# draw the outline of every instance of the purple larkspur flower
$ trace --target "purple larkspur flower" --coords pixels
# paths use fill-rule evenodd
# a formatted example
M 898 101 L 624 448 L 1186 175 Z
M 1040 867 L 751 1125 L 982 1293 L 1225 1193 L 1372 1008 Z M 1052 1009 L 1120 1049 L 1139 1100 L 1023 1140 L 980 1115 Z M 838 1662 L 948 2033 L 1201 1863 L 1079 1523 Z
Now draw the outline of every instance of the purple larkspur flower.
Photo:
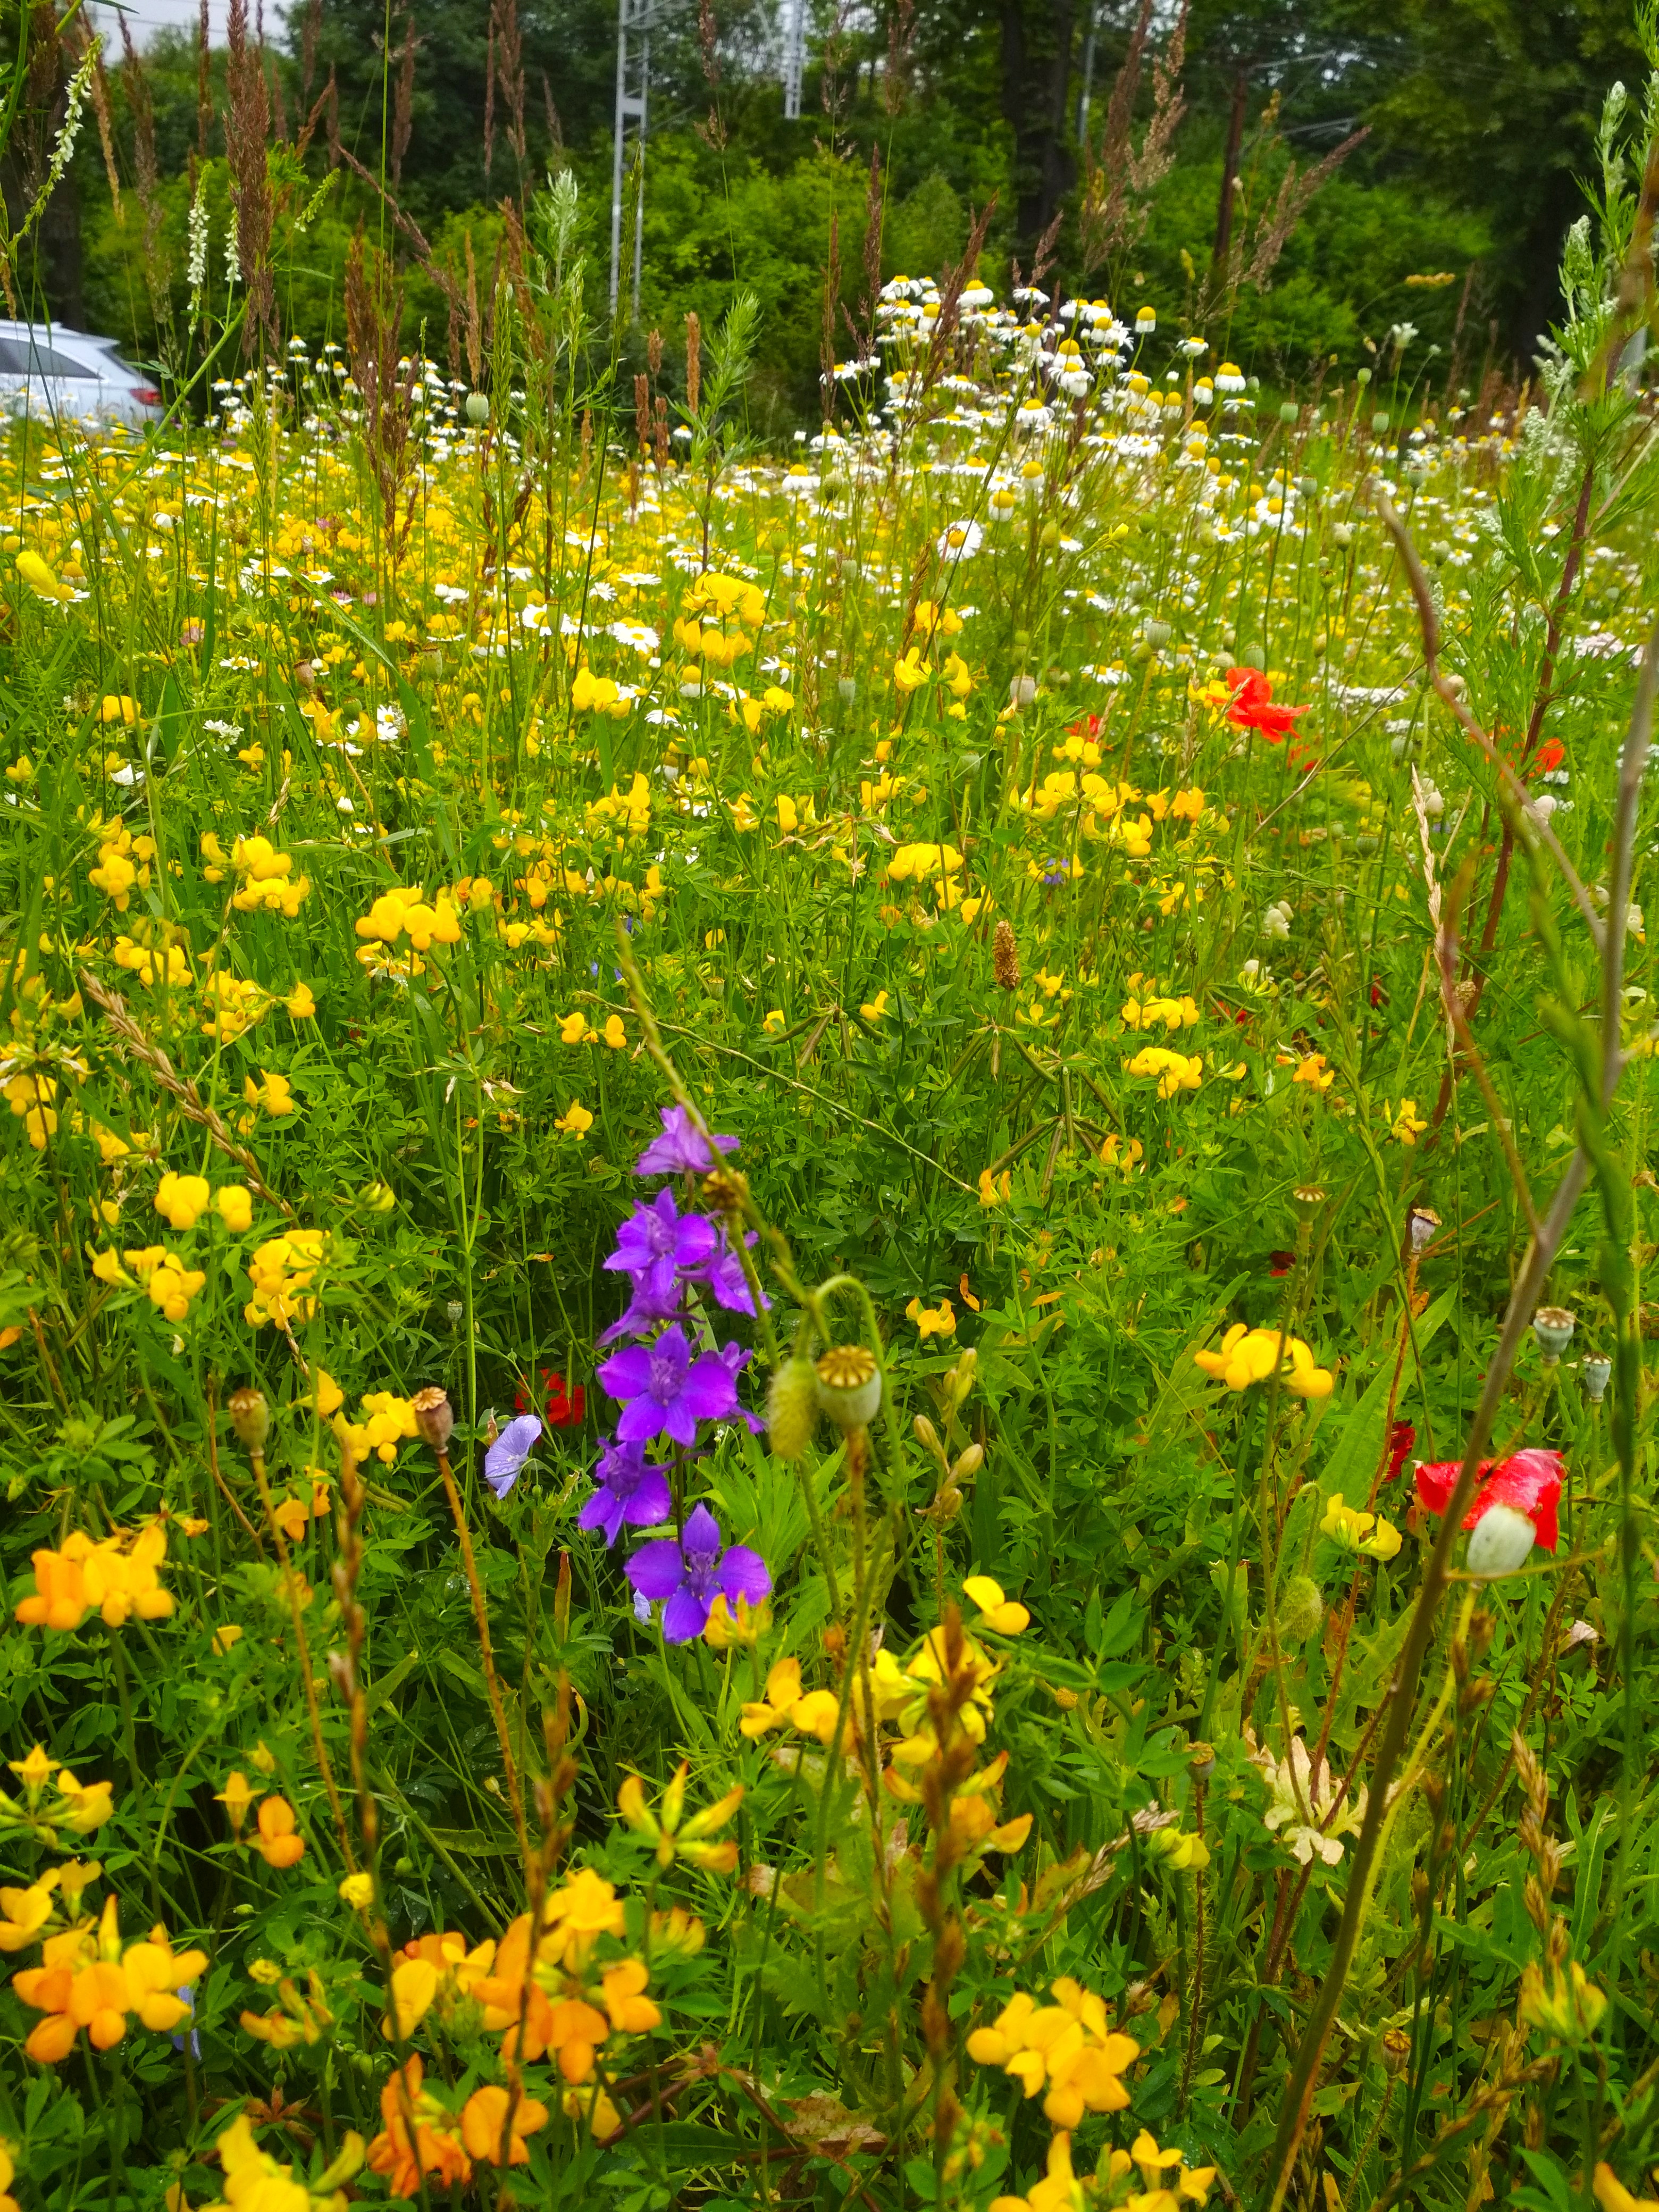
M 691 1123 L 686 1109 L 677 1105 L 659 1109 L 663 1132 L 644 1148 L 635 1172 L 642 1176 L 661 1173 L 708 1173 L 715 1164 L 715 1152 L 729 1153 L 738 1149 L 738 1139 L 713 1133 L 708 1139 Z
M 498 1499 L 506 1499 L 542 1432 L 542 1423 L 536 1415 L 526 1413 L 510 1421 L 485 1452 L 484 1477 Z
M 712 1220 L 696 1212 L 680 1216 L 672 1189 L 665 1186 L 651 1203 L 641 1205 L 619 1227 L 616 1250 L 602 1263 L 606 1270 L 627 1273 L 639 1290 L 659 1303 L 672 1290 L 678 1273 L 698 1270 L 715 1256 L 720 1243 L 719 1232 Z
M 672 1498 L 665 1469 L 646 1461 L 643 1444 L 607 1442 L 602 1438 L 602 1455 L 593 1472 L 598 1487 L 581 1510 L 579 1525 L 586 1529 L 603 1528 L 607 1547 L 615 1543 L 623 1524 L 647 1526 L 664 1521 L 671 1511 Z
M 639 1598 L 665 1601 L 662 1626 L 667 1642 L 685 1643 L 702 1634 L 716 1595 L 724 1595 L 733 1611 L 740 1597 L 756 1605 L 770 1593 L 770 1574 L 762 1557 L 748 1547 L 736 1544 L 722 1550 L 721 1532 L 713 1515 L 700 1503 L 689 1516 L 679 1539 L 660 1539 L 644 1545 L 626 1562 L 625 1571 Z
M 755 1310 L 752 1291 L 738 1253 L 725 1232 L 719 1231 L 716 1249 L 696 1271 L 697 1279 L 706 1285 L 717 1304 L 726 1310 L 752 1316 Z M 752 1231 L 744 1236 L 744 1244 L 751 1248 L 759 1239 Z M 769 1308 L 770 1302 L 762 1291 L 762 1303 Z
M 678 1278 L 672 1279 L 665 1293 L 659 1297 L 653 1290 L 635 1285 L 628 1308 L 596 1340 L 601 1347 L 625 1336 L 646 1334 L 657 1322 L 676 1319 L 683 1311 L 684 1284 Z
M 597 1370 L 599 1382 L 609 1395 L 624 1403 L 616 1428 L 618 1442 L 647 1442 L 665 1432 L 684 1446 L 694 1443 L 698 1420 L 725 1419 L 737 1408 L 732 1370 L 718 1352 L 694 1357 L 683 1328 L 674 1323 L 648 1345 L 631 1346 L 615 1354 Z
M 719 1347 L 719 1355 L 727 1366 L 735 1384 L 736 1377 L 750 1363 L 754 1356 L 752 1350 L 741 1347 L 733 1341 Z M 765 1423 L 745 1408 L 739 1401 L 732 1410 L 755 1436 L 765 1433 Z

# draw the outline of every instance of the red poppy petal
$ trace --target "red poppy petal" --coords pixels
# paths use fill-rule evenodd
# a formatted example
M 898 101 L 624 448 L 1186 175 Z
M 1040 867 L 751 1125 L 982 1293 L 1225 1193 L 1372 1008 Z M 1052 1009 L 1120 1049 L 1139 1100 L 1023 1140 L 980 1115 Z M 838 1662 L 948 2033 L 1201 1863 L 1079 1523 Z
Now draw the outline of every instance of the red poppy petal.
M 1492 1505 L 1501 1504 L 1516 1509 L 1534 1522 L 1538 1543 L 1546 1550 L 1555 1551 L 1559 1537 L 1557 1511 L 1564 1471 L 1561 1454 L 1539 1448 L 1520 1451 L 1498 1463 L 1485 1484 L 1466 1527 Z
M 1419 1501 L 1427 1510 L 1438 1516 L 1444 1513 L 1461 1470 L 1462 1462 L 1419 1462 L 1415 1469 L 1415 1488 Z

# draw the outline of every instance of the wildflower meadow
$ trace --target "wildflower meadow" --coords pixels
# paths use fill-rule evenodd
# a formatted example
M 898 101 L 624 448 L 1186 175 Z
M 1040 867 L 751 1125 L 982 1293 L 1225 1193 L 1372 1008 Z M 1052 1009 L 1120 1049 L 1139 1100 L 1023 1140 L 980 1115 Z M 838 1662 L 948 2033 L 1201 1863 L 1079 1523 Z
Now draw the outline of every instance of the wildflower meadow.
M 1528 381 L 1436 382 L 1408 331 L 1291 389 L 1261 384 L 1189 299 L 1126 307 L 1068 289 L 1065 239 L 1026 276 L 894 269 L 872 202 L 861 312 L 839 317 L 830 228 L 817 423 L 763 441 L 746 413 L 761 316 L 740 276 L 722 313 L 636 331 L 605 306 L 599 210 L 557 169 L 508 210 L 496 258 L 446 278 L 447 335 L 404 318 L 396 196 L 350 246 L 338 343 L 290 337 L 282 303 L 319 187 L 297 153 L 239 131 L 228 215 L 198 191 L 164 423 L 143 431 L 22 416 L 0 444 L 0 1538 L 8 1585 L 0 1647 L 0 2212 L 304 2212 L 362 2204 L 912 2212 L 1653 2210 L 1659 2189 L 1659 1797 L 1652 1337 L 1651 726 L 1659 661 L 1659 446 L 1639 343 L 1654 313 L 1659 52 L 1648 84 L 1609 90 L 1552 341 Z M 230 90 L 252 131 L 264 82 L 232 41 Z

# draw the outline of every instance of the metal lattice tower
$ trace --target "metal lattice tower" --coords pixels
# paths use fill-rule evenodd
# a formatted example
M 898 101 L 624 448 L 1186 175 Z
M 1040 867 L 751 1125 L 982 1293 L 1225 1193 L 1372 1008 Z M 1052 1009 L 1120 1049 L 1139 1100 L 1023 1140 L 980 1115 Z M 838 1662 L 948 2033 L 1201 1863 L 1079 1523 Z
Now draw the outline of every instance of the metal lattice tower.
M 801 90 L 805 61 L 806 0 L 783 0 L 783 48 L 784 118 L 799 120 L 801 112 Z
M 619 0 L 613 153 L 610 301 L 613 314 L 617 306 L 628 143 L 630 136 L 637 147 L 642 172 L 647 128 L 650 33 L 656 14 L 655 0 Z M 639 312 L 643 235 L 643 179 L 642 173 L 635 215 L 631 291 L 632 311 L 636 319 Z

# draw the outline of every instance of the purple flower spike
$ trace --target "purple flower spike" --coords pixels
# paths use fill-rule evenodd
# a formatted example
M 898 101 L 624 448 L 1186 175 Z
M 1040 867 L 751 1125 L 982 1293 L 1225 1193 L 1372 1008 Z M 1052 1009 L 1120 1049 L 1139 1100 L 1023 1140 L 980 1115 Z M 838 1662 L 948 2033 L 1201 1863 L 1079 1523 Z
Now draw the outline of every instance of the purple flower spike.
M 625 1272 L 632 1277 L 638 1291 L 657 1303 L 667 1297 L 674 1286 L 677 1271 L 699 1269 L 714 1256 L 720 1239 L 713 1222 L 696 1213 L 680 1217 L 672 1189 L 665 1187 L 650 1204 L 640 1206 L 619 1229 L 616 1250 L 602 1263 L 606 1270 Z
M 484 1477 L 499 1500 L 506 1499 L 542 1432 L 542 1423 L 537 1416 L 525 1413 L 510 1422 L 489 1448 L 485 1455 Z
M 729 1153 L 738 1149 L 737 1138 L 716 1133 L 712 1135 L 712 1146 L 692 1125 L 685 1108 L 678 1105 L 659 1109 L 663 1133 L 647 1146 L 635 1170 L 637 1175 L 688 1172 L 702 1174 L 711 1171 L 715 1164 L 714 1152 Z
M 623 1524 L 646 1527 L 666 1519 L 672 1506 L 671 1489 L 664 1468 L 646 1462 L 642 1444 L 605 1443 L 594 1473 L 598 1487 L 581 1510 L 579 1524 L 585 1529 L 602 1528 L 607 1546 L 614 1545 Z
M 689 1447 L 695 1442 L 698 1420 L 725 1419 L 737 1409 L 732 1370 L 719 1353 L 708 1352 L 694 1359 L 684 1329 L 675 1323 L 648 1346 L 634 1346 L 612 1356 L 598 1370 L 599 1382 L 611 1396 L 624 1403 L 616 1430 L 618 1443 L 646 1443 L 665 1432 L 676 1442 Z
M 698 1504 L 689 1516 L 679 1540 L 662 1539 L 642 1546 L 626 1564 L 625 1571 L 639 1598 L 665 1601 L 662 1624 L 665 1640 L 677 1644 L 690 1641 L 703 1632 L 715 1595 L 723 1594 L 733 1611 L 740 1597 L 755 1605 L 769 1595 L 772 1583 L 764 1561 L 749 1547 L 735 1545 L 722 1550 L 720 1526 L 704 1504 Z

